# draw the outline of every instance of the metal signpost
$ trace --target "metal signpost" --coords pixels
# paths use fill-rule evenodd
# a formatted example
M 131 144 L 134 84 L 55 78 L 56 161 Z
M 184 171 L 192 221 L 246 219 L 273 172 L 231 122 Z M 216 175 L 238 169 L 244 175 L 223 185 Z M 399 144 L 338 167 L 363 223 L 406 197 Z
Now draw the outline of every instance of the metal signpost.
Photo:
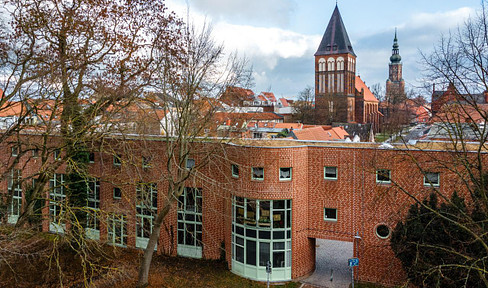
M 268 260 L 266 265 L 267 279 L 267 288 L 269 288 L 269 283 L 270 275 L 272 272 L 272 270 L 271 261 Z
M 359 265 L 359 259 L 357 258 L 351 258 L 349 259 L 348 260 L 348 266 L 351 267 L 352 284 L 352 288 L 354 288 L 354 267 Z

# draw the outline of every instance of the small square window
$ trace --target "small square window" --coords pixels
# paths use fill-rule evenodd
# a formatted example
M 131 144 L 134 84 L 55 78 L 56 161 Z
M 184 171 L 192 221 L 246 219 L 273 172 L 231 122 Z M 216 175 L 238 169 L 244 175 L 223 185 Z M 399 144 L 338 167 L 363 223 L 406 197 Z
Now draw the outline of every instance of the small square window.
M 145 168 L 150 168 L 150 158 L 148 157 L 144 157 L 143 155 L 142 160 L 142 167 Z
M 89 163 L 95 163 L 95 153 L 91 152 L 89 154 Z
M 424 174 L 424 185 L 427 186 L 431 186 L 438 187 L 440 184 L 440 173 L 434 172 L 428 172 Z
M 189 170 L 194 168 L 195 166 L 195 160 L 190 158 L 186 160 L 186 168 L 189 169 Z
M 239 166 L 237 164 L 233 164 L 231 165 L 232 175 L 233 177 L 238 178 L 239 176 Z
M 39 150 L 40 149 L 36 148 L 32 150 L 32 157 L 34 158 L 38 158 L 39 156 Z
M 120 188 L 118 187 L 114 187 L 113 190 L 113 198 L 116 199 L 121 199 L 122 194 L 120 193 L 122 193 Z
M 378 169 L 376 172 L 376 182 L 378 183 L 382 183 L 387 184 L 391 183 L 391 171 L 386 169 Z
M 252 167 L 252 180 L 264 180 L 264 168 L 262 167 Z
M 324 220 L 327 221 L 337 221 L 337 209 L 333 208 L 324 208 Z
M 291 180 L 292 178 L 292 168 L 290 167 L 281 167 L 279 171 L 279 179 L 280 181 Z
M 337 167 L 324 167 L 324 179 L 336 180 L 337 178 Z
M 61 150 L 59 149 L 55 149 L 54 152 L 54 158 L 56 161 L 60 161 L 61 159 Z
M 113 154 L 113 165 L 116 166 L 121 166 L 121 156 L 119 154 L 115 154 L 114 156 Z
M 17 157 L 19 153 L 19 149 L 16 145 L 15 147 L 12 147 L 11 150 L 11 154 L 13 157 Z

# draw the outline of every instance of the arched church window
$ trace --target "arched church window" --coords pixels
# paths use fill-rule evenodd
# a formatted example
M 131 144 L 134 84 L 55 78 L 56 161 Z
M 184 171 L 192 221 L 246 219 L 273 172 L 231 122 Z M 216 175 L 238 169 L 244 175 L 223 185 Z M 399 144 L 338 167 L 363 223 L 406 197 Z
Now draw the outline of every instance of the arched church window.
M 337 70 L 344 70 L 344 59 L 343 57 L 339 57 L 338 59 L 337 57 Z
M 326 60 L 324 58 L 320 58 L 318 64 L 319 62 L 319 72 L 326 71 Z
M 330 59 L 329 57 L 327 61 L 328 71 L 334 71 L 335 69 L 335 59 L 331 57 Z

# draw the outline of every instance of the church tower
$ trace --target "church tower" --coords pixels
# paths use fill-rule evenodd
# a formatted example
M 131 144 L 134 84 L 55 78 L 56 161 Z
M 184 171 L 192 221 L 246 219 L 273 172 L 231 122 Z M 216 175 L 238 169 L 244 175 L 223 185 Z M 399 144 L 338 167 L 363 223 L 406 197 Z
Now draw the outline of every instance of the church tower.
M 399 47 L 397 37 L 397 33 L 395 29 L 395 35 L 393 45 L 392 54 L 390 58 L 389 71 L 389 77 L 386 82 L 386 100 L 392 104 L 396 104 L 404 100 L 405 100 L 405 93 L 404 89 L 405 85 L 404 81 L 402 77 L 402 68 L 401 57 L 399 53 Z
M 317 112 L 318 122 L 322 123 L 339 122 L 355 122 L 355 86 L 356 56 L 353 49 L 338 8 L 336 5 L 320 44 L 315 54 L 315 103 Z

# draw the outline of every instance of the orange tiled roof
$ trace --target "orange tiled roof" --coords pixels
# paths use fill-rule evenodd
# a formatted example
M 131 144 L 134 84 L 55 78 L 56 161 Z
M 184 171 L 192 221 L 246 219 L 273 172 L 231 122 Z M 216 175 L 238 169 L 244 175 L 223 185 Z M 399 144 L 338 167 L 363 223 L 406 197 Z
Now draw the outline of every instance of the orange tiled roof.
M 293 131 L 293 133 L 298 140 L 308 140 L 323 141 L 340 140 L 344 140 L 344 135 L 345 129 L 343 133 L 340 129 L 335 129 L 333 128 L 328 130 L 324 130 L 324 128 L 320 126 L 316 126 L 318 127 L 309 128 L 301 130 Z M 334 127 L 337 128 L 342 128 L 340 127 Z M 345 135 L 348 136 L 347 132 Z
M 288 107 L 290 106 L 287 99 L 283 98 L 279 98 L 279 100 L 282 104 L 283 107 Z
M 303 129 L 303 126 L 305 126 L 301 123 L 276 123 L 275 128 L 287 129 L 289 130 L 293 129 L 295 130 L 299 130 Z
M 357 91 L 361 92 L 362 89 L 364 89 L 364 101 L 373 102 L 379 102 L 377 99 L 364 82 L 360 77 L 361 76 L 356 76 L 355 81 L 355 87 Z
M 277 102 L 276 97 L 275 98 L 274 93 L 270 92 L 261 92 L 261 94 L 263 94 L 269 101 L 273 102 Z

